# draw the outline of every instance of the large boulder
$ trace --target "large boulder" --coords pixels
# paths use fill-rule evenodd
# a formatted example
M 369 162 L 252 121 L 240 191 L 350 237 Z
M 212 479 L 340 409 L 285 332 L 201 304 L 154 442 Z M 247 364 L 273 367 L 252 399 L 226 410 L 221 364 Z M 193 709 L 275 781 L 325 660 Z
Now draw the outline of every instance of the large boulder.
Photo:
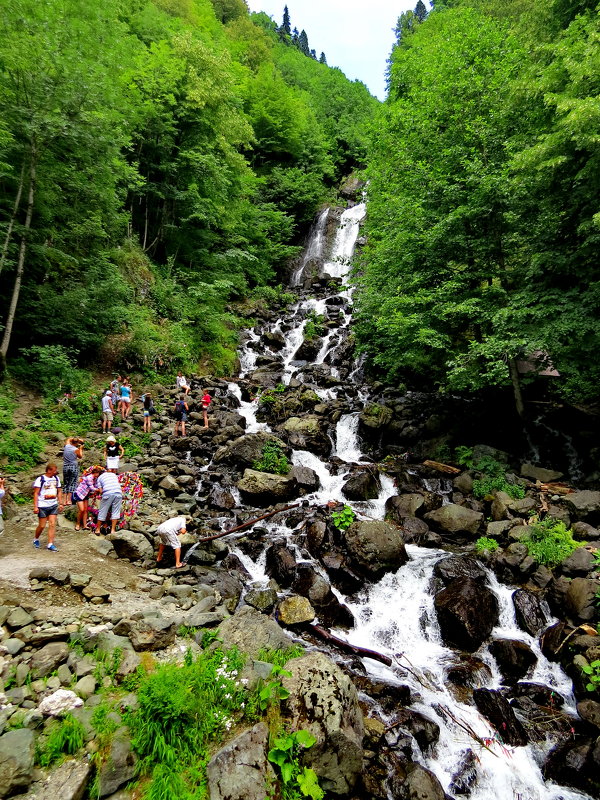
M 298 485 L 293 475 L 278 475 L 271 473 L 262 472 L 252 469 L 246 469 L 243 476 L 237 483 L 238 488 L 248 501 L 257 505 L 270 505 L 282 500 L 289 500 L 298 495 Z
M 33 731 L 26 728 L 9 731 L 0 737 L 0 798 L 11 796 L 28 788 L 33 778 L 35 744 Z
M 569 739 L 556 746 L 549 754 L 543 769 L 544 777 L 561 785 L 571 786 L 584 792 L 592 797 L 600 797 L 600 750 L 598 746 L 596 737 L 592 738 L 575 737 L 574 739 Z
M 153 549 L 149 542 L 143 534 L 128 530 L 123 530 L 108 537 L 112 543 L 117 555 L 121 558 L 125 558 L 134 561 L 149 559 L 153 557 L 154 553 Z
M 360 414 L 359 417 L 360 428 L 363 433 L 370 434 L 380 431 L 388 425 L 392 421 L 393 413 L 389 407 L 375 403 L 368 403 Z
M 37 678 L 45 677 L 58 668 L 59 665 L 66 661 L 69 655 L 68 645 L 64 642 L 52 642 L 39 649 L 34 652 L 30 665 L 32 677 Z
M 446 586 L 457 578 L 462 578 L 469 577 L 476 581 L 481 582 L 485 581 L 486 575 L 485 570 L 475 559 L 463 556 L 457 556 L 455 555 L 444 558 L 437 562 L 434 568 L 434 575 L 442 580 Z
M 500 734 L 504 744 L 511 746 L 524 746 L 529 742 L 525 729 L 516 717 L 514 712 L 508 701 L 499 691 L 481 688 L 473 690 L 473 698 L 477 707 L 480 712 Z
M 443 639 L 448 643 L 471 652 L 475 651 L 490 634 L 498 619 L 499 612 L 498 601 L 490 589 L 470 577 L 455 578 L 445 589 L 436 594 L 434 602 Z
M 488 648 L 496 660 L 505 682 L 509 684 L 514 684 L 526 675 L 534 667 L 537 662 L 537 658 L 530 648 L 524 643 L 518 640 L 508 639 L 499 639 L 492 642 Z
M 266 793 L 265 786 L 274 784 L 275 774 L 268 760 L 269 728 L 263 723 L 259 723 L 251 729 L 243 732 L 219 750 L 213 757 L 207 767 L 207 772 L 210 800 L 264 800 Z
M 40 791 L 40 799 L 47 800 L 81 800 L 88 784 L 92 767 L 90 762 L 70 759 L 64 762 L 51 772 L 42 785 Z
M 376 579 L 389 571 L 397 569 L 408 561 L 403 538 L 399 530 L 393 525 L 384 521 L 368 520 L 354 522 L 346 531 L 345 538 L 348 554 L 354 568 L 363 575 L 371 579 Z
M 385 507 L 386 515 L 394 521 L 401 522 L 407 517 L 414 517 L 420 509 L 424 506 L 425 500 L 424 495 L 417 493 L 409 493 L 390 497 L 386 502 Z
M 469 508 L 450 503 L 425 514 L 425 519 L 431 526 L 435 530 L 439 531 L 442 535 L 447 534 L 453 535 L 458 534 L 468 534 L 472 536 L 476 536 L 484 518 L 483 514 Z
M 583 520 L 593 525 L 600 521 L 600 491 L 585 490 L 566 495 L 565 500 L 566 504 L 573 515 L 578 520 Z
M 235 646 L 242 652 L 255 659 L 261 649 L 287 649 L 293 644 L 292 640 L 273 619 L 267 617 L 254 608 L 245 605 L 233 616 L 225 620 L 219 628 L 219 637 L 222 641 L 223 648 L 227 650 Z
M 283 678 L 283 685 L 291 694 L 283 703 L 283 711 L 289 722 L 289 727 L 294 730 L 307 729 L 318 741 L 305 753 L 304 762 L 317 773 L 321 785 L 325 791 L 340 795 L 348 795 L 362 772 L 364 725 L 356 688 L 348 676 L 323 653 L 312 652 L 304 656 L 290 661 L 285 666 L 292 676 Z
M 321 455 L 327 456 L 331 451 L 331 441 L 328 437 L 323 418 L 313 415 L 308 415 L 303 417 L 291 417 L 285 421 L 282 427 L 282 433 L 292 447 L 296 449 L 305 450 Z
M 577 577 L 570 581 L 565 595 L 564 602 L 566 610 L 570 618 L 577 624 L 594 620 L 596 613 L 596 595 L 600 588 L 599 580 Z
M 136 771 L 137 757 L 131 746 L 131 741 L 125 728 L 119 728 L 113 737 L 108 755 L 101 765 L 98 771 L 98 794 L 100 798 L 113 794 L 119 788 L 133 779 Z
M 347 480 L 342 489 L 344 495 L 348 500 L 363 501 L 377 498 L 379 491 L 379 486 L 376 474 L 369 470 L 363 470 L 354 474 Z
M 176 625 L 172 620 L 159 616 L 148 616 L 138 620 L 125 619 L 120 621 L 114 629 L 115 634 L 127 636 L 136 651 L 155 651 L 164 649 L 174 644 L 176 633 Z
M 413 763 L 408 767 L 406 779 L 399 785 L 394 793 L 394 797 L 400 800 L 443 800 L 447 797 L 437 777 L 429 770 L 419 764 Z
M 548 620 L 541 601 L 537 594 L 525 589 L 518 589 L 513 593 L 512 598 L 517 622 L 520 628 L 533 636 L 537 636 L 542 629 L 546 627 Z
M 213 459 L 214 463 L 225 463 L 239 466 L 252 467 L 255 461 L 260 460 L 265 445 L 270 442 L 274 442 L 279 445 L 285 452 L 286 448 L 285 443 L 272 433 L 261 432 L 246 434 L 223 446 L 217 449 Z

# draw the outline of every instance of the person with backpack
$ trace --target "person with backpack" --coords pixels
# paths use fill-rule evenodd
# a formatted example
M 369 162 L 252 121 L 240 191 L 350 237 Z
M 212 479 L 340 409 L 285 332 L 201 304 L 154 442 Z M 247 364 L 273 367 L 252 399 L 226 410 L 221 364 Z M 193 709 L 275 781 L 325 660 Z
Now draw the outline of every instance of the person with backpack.
M 185 424 L 187 420 L 187 413 L 189 409 L 185 399 L 185 394 L 181 394 L 180 399 L 175 402 L 174 411 L 175 421 L 174 436 L 180 435 L 185 437 L 186 433 L 185 428 Z
M 204 428 L 207 429 L 208 427 L 208 409 L 212 399 L 210 395 L 207 390 L 206 390 L 201 400 L 203 414 Z
M 33 484 L 33 500 L 34 512 L 38 517 L 39 522 L 34 534 L 33 546 L 40 549 L 40 535 L 48 524 L 48 540 L 47 549 L 53 552 L 57 551 L 54 541 L 58 511 L 63 507 L 62 489 L 57 466 L 52 463 L 48 463 L 44 474 L 37 478 Z
M 119 444 L 114 435 L 111 435 L 107 437 L 104 449 L 104 457 L 106 461 L 106 467 L 108 471 L 117 473 L 119 466 L 120 458 L 124 456 L 124 449 L 120 443 Z
M 155 411 L 151 393 L 146 393 L 140 398 L 143 403 L 143 429 L 144 433 L 149 433 L 151 430 L 151 418 Z
M 63 489 L 65 496 L 65 506 L 72 505 L 72 495 L 77 486 L 79 474 L 79 470 L 78 459 L 83 458 L 83 452 L 84 440 L 78 437 L 68 437 L 65 442 L 63 453 Z

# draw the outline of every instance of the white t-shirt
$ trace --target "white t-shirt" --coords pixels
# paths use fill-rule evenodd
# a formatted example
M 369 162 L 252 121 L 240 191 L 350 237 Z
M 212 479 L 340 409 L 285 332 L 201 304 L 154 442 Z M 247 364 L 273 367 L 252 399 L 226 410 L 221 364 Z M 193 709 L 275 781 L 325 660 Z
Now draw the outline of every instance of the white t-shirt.
M 102 409 L 103 413 L 105 413 L 111 411 L 111 397 L 108 395 L 104 395 L 102 399 Z
M 182 529 L 186 529 L 186 521 L 185 516 L 179 516 L 168 520 L 159 525 L 157 529 L 157 533 L 169 533 L 178 534 Z
M 187 387 L 188 384 L 186 379 L 185 376 L 178 376 L 176 380 L 176 383 L 177 387 Z
M 33 485 L 34 488 L 40 489 L 37 504 L 38 508 L 48 508 L 58 504 L 58 489 L 62 486 L 58 475 L 49 477 L 45 474 L 37 478 Z
M 103 490 L 103 495 L 109 495 L 122 494 L 122 490 L 116 474 L 109 472 L 105 472 L 97 478 L 97 486 Z

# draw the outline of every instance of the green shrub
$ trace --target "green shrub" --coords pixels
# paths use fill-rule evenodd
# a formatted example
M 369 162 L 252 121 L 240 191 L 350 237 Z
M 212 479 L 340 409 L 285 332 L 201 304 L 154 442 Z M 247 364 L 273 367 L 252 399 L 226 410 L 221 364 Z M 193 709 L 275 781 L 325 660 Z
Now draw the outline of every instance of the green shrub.
M 282 733 L 274 740 L 273 745 L 269 751 L 268 758 L 279 770 L 282 783 L 282 800 L 295 800 L 302 797 L 309 797 L 315 800 L 321 800 L 324 796 L 323 790 L 319 787 L 317 775 L 311 768 L 300 768 L 299 757 L 302 750 L 312 747 L 316 743 L 316 738 L 306 730 L 300 730 L 291 733 L 287 732 Z
M 588 676 L 588 682 L 586 685 L 586 691 L 593 692 L 600 689 L 600 660 L 594 660 L 588 665 L 582 666 L 581 668 L 584 674 Z
M 284 649 L 272 649 L 260 648 L 258 655 L 258 660 L 270 663 L 283 668 L 289 660 L 302 656 L 304 653 L 304 647 L 298 643 Z
M 39 434 L 25 430 L 15 430 L 5 433 L 0 439 L 0 459 L 6 460 L 6 465 L 2 468 L 5 473 L 15 473 L 32 468 L 39 464 L 41 455 L 44 451 L 45 443 Z
M 91 430 L 100 416 L 100 394 L 88 388 L 78 392 L 66 402 L 57 404 L 53 398 L 46 401 L 42 407 L 35 413 L 35 418 L 38 422 L 37 429 L 62 433 L 66 436 L 75 434 L 82 435 Z
M 547 518 L 528 527 L 526 534 L 522 537 L 521 541 L 527 548 L 528 553 L 536 562 L 550 567 L 554 567 L 571 554 L 581 544 L 574 541 L 571 533 L 562 522 Z
M 87 371 L 80 369 L 76 366 L 77 351 L 69 349 L 59 344 L 35 346 L 20 350 L 20 356 L 11 364 L 11 373 L 28 385 L 40 391 L 45 397 L 57 401 L 68 391 L 74 394 L 86 389 L 90 382 L 90 376 Z
M 82 723 L 70 714 L 66 714 L 60 721 L 53 722 L 49 727 L 49 734 L 46 740 L 38 749 L 37 760 L 41 766 L 49 766 L 64 755 L 73 755 L 83 746 L 85 739 L 85 732 Z
M 356 517 L 355 513 L 351 507 L 347 505 L 346 505 L 339 511 L 334 511 L 331 516 L 334 524 L 340 531 L 345 531 L 354 522 Z
M 4 431 L 10 430 L 14 427 L 13 418 L 13 413 L 17 404 L 13 397 L 2 386 L 2 392 L 0 395 L 0 434 Z
M 324 316 L 316 314 L 316 312 L 312 311 L 308 314 L 308 319 L 304 329 L 304 340 L 311 341 L 314 339 L 323 335 L 324 331 Z
M 277 395 L 283 394 L 286 390 L 286 386 L 280 383 L 275 387 L 264 391 L 260 394 L 259 401 L 262 404 L 272 405 L 278 400 Z
M 477 553 L 481 554 L 485 552 L 493 553 L 500 547 L 497 541 L 491 538 L 487 537 L 480 537 L 475 543 L 475 549 Z
M 267 441 L 263 447 L 261 457 L 253 463 L 253 469 L 260 471 L 283 475 L 287 474 L 291 468 L 287 457 L 283 451 L 281 445 L 275 441 Z
M 501 491 L 507 494 L 514 499 L 521 499 L 525 497 L 525 490 L 521 486 L 508 482 L 503 474 L 494 476 L 485 475 L 481 478 L 473 481 L 473 493 L 476 498 L 482 499 L 493 494 L 494 492 Z

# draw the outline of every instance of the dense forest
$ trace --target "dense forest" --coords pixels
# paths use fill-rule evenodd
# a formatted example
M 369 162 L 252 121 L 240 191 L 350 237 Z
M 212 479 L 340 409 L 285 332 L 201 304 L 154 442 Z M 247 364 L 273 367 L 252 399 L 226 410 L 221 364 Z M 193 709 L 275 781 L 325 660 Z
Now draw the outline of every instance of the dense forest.
M 194 367 L 201 361 L 217 372 L 225 372 L 234 364 L 238 321 L 234 302 L 258 292 L 274 292 L 291 257 L 295 256 L 318 206 L 332 197 L 340 178 L 365 161 L 365 122 L 378 104 L 361 82 L 352 82 L 310 50 L 307 33 L 294 30 L 286 9 L 281 26 L 264 14 L 250 14 L 243 0 L 52 0 L 6 0 L 0 24 L 0 284 L 1 360 L 17 373 L 50 360 L 143 371 Z
M 469 391 L 514 384 L 518 401 L 521 386 L 541 370 L 559 371 L 560 378 L 551 378 L 551 391 L 572 401 L 587 402 L 598 395 L 600 334 L 599 318 L 600 170 L 600 21 L 596 0 L 531 0 L 439 0 L 428 15 L 423 4 L 399 18 L 388 74 L 389 99 L 381 106 L 372 129 L 369 158 L 368 245 L 363 259 L 358 330 L 361 346 L 381 373 L 414 386 Z M 535 368 L 519 378 L 518 361 Z

